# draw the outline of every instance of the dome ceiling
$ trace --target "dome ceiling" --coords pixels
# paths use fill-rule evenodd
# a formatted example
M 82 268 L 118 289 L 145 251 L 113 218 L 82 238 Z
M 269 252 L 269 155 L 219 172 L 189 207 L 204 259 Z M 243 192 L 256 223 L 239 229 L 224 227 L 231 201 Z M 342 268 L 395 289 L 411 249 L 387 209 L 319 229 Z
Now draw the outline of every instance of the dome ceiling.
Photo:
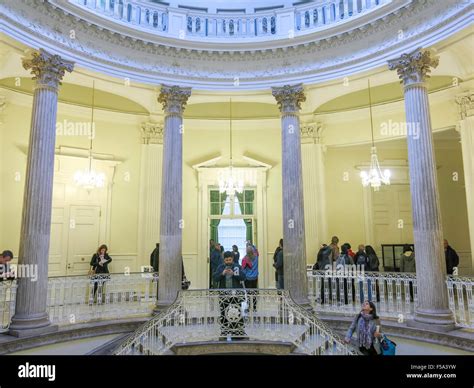
M 208 42 L 198 36 L 182 39 L 153 34 L 151 30 L 110 16 L 103 17 L 77 5 L 78 0 L 40 2 L 33 0 L 0 2 L 0 27 L 4 33 L 29 47 L 46 49 L 76 63 L 76 68 L 82 67 L 134 82 L 156 85 L 163 84 L 176 84 L 202 90 L 258 90 L 291 83 L 314 84 L 341 78 L 379 67 L 387 67 L 387 61 L 420 47 L 430 47 L 457 33 L 464 35 L 458 38 L 462 39 L 469 33 L 471 2 L 460 0 L 435 1 L 383 0 L 382 6 L 347 19 L 312 28 L 308 34 L 297 35 L 293 38 L 281 35 L 274 39 L 262 37 L 254 41 L 247 39 L 224 39 L 217 42 Z M 135 1 L 136 4 L 153 4 L 157 7 L 167 8 L 154 2 Z M 181 20 L 183 30 L 188 27 L 184 15 Z M 315 3 L 328 5 L 335 3 L 323 0 Z M 403 39 L 400 39 L 399 29 L 403 27 Z

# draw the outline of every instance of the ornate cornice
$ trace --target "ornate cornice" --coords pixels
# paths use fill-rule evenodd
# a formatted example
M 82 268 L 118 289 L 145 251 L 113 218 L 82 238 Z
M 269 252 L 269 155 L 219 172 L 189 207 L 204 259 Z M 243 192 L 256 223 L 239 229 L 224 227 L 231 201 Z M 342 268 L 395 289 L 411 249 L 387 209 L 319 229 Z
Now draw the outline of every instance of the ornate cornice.
M 282 115 L 298 113 L 301 108 L 301 103 L 306 100 L 302 84 L 295 85 L 286 85 L 282 87 L 272 87 L 272 94 L 275 98 L 277 102 L 279 108 Z
M 431 68 L 436 68 L 439 63 L 439 58 L 433 55 L 433 53 L 429 50 L 417 49 L 410 53 L 404 54 L 400 57 L 389 61 L 388 66 L 390 70 L 396 70 L 399 77 L 404 86 L 425 82 L 430 76 Z
M 459 112 L 461 120 L 466 119 L 464 118 L 474 116 L 474 91 L 468 91 L 470 92 L 463 93 L 456 96 L 455 101 L 457 104 L 459 108 Z
M 163 105 L 163 110 L 168 114 L 175 114 L 182 115 L 188 99 L 191 94 L 191 88 L 175 86 L 162 85 L 160 93 L 158 97 L 158 102 Z
M 142 122 L 140 128 L 141 136 L 143 144 L 162 144 L 163 142 L 164 127 L 162 123 L 153 122 L 149 121 L 147 122 Z
M 359 70 L 384 65 L 385 58 L 396 56 L 420 46 L 428 46 L 466 27 L 469 23 L 468 11 L 473 5 L 461 0 L 448 0 L 441 2 L 432 0 L 414 1 L 405 7 L 363 26 L 347 31 L 340 31 L 334 36 L 324 32 L 312 41 L 301 44 L 289 40 L 285 46 L 268 49 L 244 48 L 232 51 L 221 49 L 217 50 L 187 49 L 150 41 L 143 37 L 139 39 L 121 34 L 99 25 L 92 24 L 53 6 L 48 2 L 32 0 L 12 1 L 0 3 L 0 18 L 7 34 L 32 47 L 44 47 L 66 58 L 74 59 L 77 64 L 116 76 L 152 84 L 163 83 L 198 87 L 204 89 L 226 89 L 233 88 L 248 89 L 267 88 L 271 85 L 279 86 L 290 83 L 303 82 L 307 83 L 320 82 L 351 74 Z M 403 34 L 398 33 L 403 25 Z

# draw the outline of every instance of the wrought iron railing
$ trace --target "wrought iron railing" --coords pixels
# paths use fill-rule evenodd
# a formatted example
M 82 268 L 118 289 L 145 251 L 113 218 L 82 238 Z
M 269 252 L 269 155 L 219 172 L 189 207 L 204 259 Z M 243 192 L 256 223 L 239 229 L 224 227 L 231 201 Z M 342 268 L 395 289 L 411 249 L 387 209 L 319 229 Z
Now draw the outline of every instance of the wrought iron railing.
M 394 318 L 401 322 L 413 317 L 414 312 L 417 301 L 417 284 L 415 274 L 394 272 L 370 272 L 347 274 L 328 271 L 308 271 L 308 280 L 309 298 L 316 311 L 328 312 L 336 314 L 351 315 L 359 311 L 361 303 L 365 300 L 373 301 L 377 308 L 377 312 L 381 317 Z M 457 326 L 474 328 L 474 312 L 473 295 L 474 279 L 448 276 L 446 280 L 450 307 L 454 314 Z
M 165 35 L 177 36 L 182 39 L 186 37 L 215 38 L 248 38 L 269 37 L 283 35 L 293 37 L 290 35 L 305 33 L 363 14 L 392 1 L 393 0 L 330 0 L 298 5 L 287 10 L 282 9 L 262 11 L 250 14 L 228 13 L 221 12 L 214 14 L 201 10 L 182 8 L 170 8 L 166 5 L 133 0 L 67 0 L 83 9 L 106 18 L 145 29 L 160 35 Z M 285 17 L 279 17 L 283 12 Z M 291 24 L 287 22 L 292 18 Z
M 292 301 L 287 291 L 262 289 L 254 290 L 234 290 L 193 290 L 180 292 L 176 301 L 165 311 L 148 322 L 130 337 L 115 353 L 119 355 L 156 355 L 169 353 L 173 345 L 203 342 L 246 340 L 292 343 L 295 347 L 295 352 L 313 355 L 326 355 L 357 354 L 356 350 L 345 344 L 341 338 L 315 316 Z

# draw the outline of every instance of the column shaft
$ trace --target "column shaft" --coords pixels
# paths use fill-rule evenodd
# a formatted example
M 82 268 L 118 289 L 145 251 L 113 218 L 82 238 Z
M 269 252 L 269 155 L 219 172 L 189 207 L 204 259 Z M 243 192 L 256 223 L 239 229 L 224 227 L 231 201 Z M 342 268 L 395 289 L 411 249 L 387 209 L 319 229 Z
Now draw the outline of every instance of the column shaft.
M 306 256 L 304 206 L 303 197 L 302 165 L 300 131 L 300 126 L 298 112 L 300 108 L 300 103 L 305 100 L 302 85 L 273 88 L 273 93 L 280 107 L 282 128 L 282 186 L 283 208 L 283 245 L 284 279 L 285 289 L 288 289 L 293 299 L 301 305 L 309 305 L 306 269 Z
M 162 180 L 160 235 L 159 278 L 157 311 L 170 305 L 176 298 L 181 288 L 182 272 L 182 231 L 184 224 L 182 217 L 182 153 L 183 121 L 182 117 L 185 104 L 191 93 L 190 88 L 182 88 L 175 86 L 163 86 L 158 101 L 163 103 L 166 115 L 165 117 L 163 143 Z
M 418 302 L 415 311 L 415 318 L 410 324 L 430 329 L 447 330 L 454 328 L 454 321 L 452 313 L 449 309 L 446 282 L 446 267 L 443 246 L 443 236 L 433 141 L 428 95 L 424 81 L 429 76 L 430 68 L 438 66 L 438 59 L 432 57 L 430 51 L 424 50 L 417 50 L 389 62 L 389 69 L 396 69 L 404 85 L 406 117 L 407 124 L 412 131 L 407 137 L 411 195 L 416 264 Z
M 17 336 L 30 335 L 36 330 L 50 326 L 47 308 L 48 267 L 51 221 L 55 144 L 57 105 L 59 83 L 66 71 L 72 71 L 73 64 L 63 60 L 58 56 L 49 54 L 42 50 L 32 54 L 32 58 L 23 60 L 24 69 L 32 69 L 36 83 L 34 93 L 26 172 L 20 240 L 19 264 L 28 267 L 31 273 L 36 270 L 37 278 L 19 278 L 15 311 L 10 328 L 10 333 Z

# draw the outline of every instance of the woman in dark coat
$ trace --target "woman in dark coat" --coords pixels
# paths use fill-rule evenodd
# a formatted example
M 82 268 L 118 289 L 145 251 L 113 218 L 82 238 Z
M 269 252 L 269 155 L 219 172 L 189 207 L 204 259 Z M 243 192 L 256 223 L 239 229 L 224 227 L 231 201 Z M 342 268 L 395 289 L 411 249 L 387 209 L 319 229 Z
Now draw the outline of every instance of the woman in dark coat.
M 91 268 L 95 274 L 100 274 L 109 273 L 108 265 L 113 259 L 108 255 L 107 250 L 108 252 L 108 247 L 104 244 L 99 247 L 97 251 L 92 257 L 90 264 Z

